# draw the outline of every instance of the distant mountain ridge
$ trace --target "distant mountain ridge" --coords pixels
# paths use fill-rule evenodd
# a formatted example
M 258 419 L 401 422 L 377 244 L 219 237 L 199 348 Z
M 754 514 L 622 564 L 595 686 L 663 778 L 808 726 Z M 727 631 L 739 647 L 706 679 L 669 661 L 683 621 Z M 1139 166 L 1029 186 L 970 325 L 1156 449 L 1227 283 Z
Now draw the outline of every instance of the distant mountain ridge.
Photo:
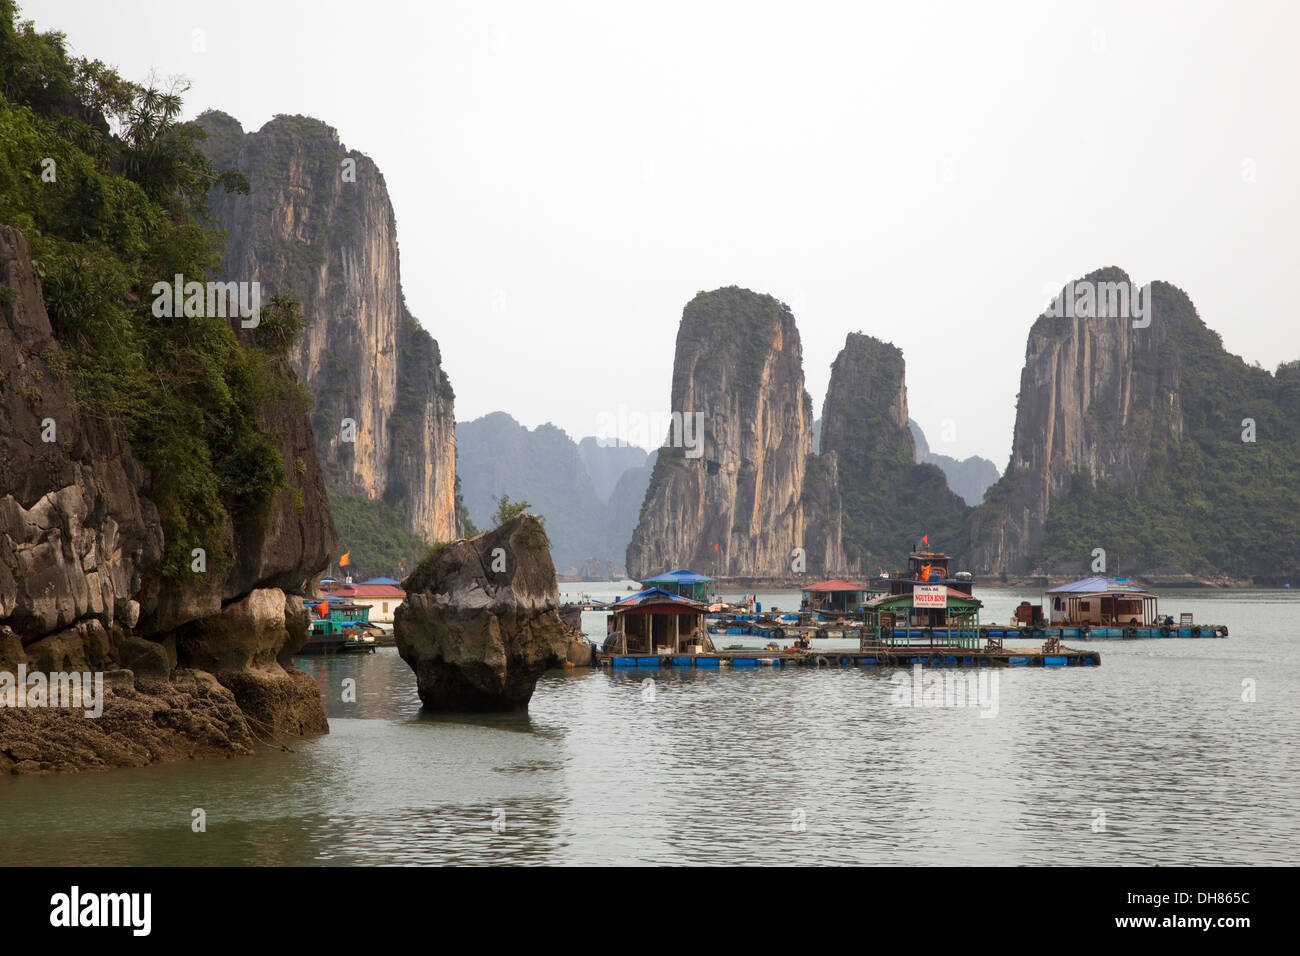
M 655 455 L 633 445 L 605 444 L 591 436 L 576 443 L 561 429 L 549 423 L 530 430 L 505 412 L 496 412 L 456 425 L 458 468 L 464 502 L 474 523 L 481 528 L 490 526 L 497 498 L 507 494 L 513 501 L 526 500 L 543 517 L 557 571 L 595 578 L 622 576 L 624 554 L 643 499 Z
M 920 426 L 909 417 L 908 423 L 916 448 L 916 462 L 930 463 L 939 467 L 945 474 L 949 487 L 970 506 L 976 506 L 983 501 L 986 490 L 996 482 L 1000 476 L 995 462 L 979 456 L 970 456 L 964 460 L 932 452 Z

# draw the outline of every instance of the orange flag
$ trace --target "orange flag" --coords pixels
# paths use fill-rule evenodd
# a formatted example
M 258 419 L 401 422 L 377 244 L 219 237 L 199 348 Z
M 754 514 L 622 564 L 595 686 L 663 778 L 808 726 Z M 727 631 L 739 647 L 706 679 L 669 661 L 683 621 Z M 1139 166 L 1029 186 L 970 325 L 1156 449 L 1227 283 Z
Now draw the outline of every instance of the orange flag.
M 339 558 L 339 566 L 342 567 L 347 566 L 350 562 L 350 552 L 346 552 Z
M 329 605 L 328 600 L 323 600 L 317 607 L 318 615 L 322 618 L 327 618 L 329 615 Z

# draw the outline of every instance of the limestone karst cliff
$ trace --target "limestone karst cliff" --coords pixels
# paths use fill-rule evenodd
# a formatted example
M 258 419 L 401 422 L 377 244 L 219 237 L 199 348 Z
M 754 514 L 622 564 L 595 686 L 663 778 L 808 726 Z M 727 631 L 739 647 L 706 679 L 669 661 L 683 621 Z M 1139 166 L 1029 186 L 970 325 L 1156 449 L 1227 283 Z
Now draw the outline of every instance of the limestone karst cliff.
M 1300 482 L 1300 362 L 1283 363 L 1274 375 L 1225 352 L 1219 336 L 1205 325 L 1185 292 L 1167 283 L 1153 282 L 1149 319 L 1119 313 L 1038 317 L 1028 335 L 1011 458 L 1002 478 L 972 517 L 972 560 L 976 571 L 1023 573 L 1039 568 L 1077 573 L 1093 569 L 1095 548 L 1106 552 L 1107 573 L 1169 573 L 1218 574 L 1281 582 L 1300 571 Z M 1077 283 L 1129 283 L 1124 271 L 1111 267 L 1087 275 Z
M 850 333 L 834 363 L 822 412 L 819 447 L 822 457 L 837 456 L 838 488 L 841 501 L 843 546 L 846 557 L 866 574 L 901 566 L 914 542 L 928 533 L 931 546 L 959 555 L 965 548 L 964 520 L 969 509 L 949 488 L 942 472 L 933 464 L 917 463 L 908 415 L 904 356 L 897 347 L 861 333 Z
M 810 548 L 805 538 L 804 481 L 811 449 L 812 407 L 804 387 L 801 343 L 790 308 L 772 297 L 734 287 L 699 294 L 685 306 L 677 336 L 670 410 L 681 417 L 658 456 L 627 556 L 628 573 L 635 577 L 683 566 L 722 576 L 789 576 L 795 548 L 824 556 L 828 547 L 820 540 Z M 819 528 L 833 527 L 833 522 L 819 522 Z
M 204 147 L 216 165 L 241 170 L 251 185 L 250 195 L 213 191 L 211 214 L 228 237 L 221 272 L 230 279 L 261 282 L 264 298 L 275 292 L 289 292 L 302 303 L 307 329 L 290 356 L 293 367 L 316 401 L 312 414 L 317 449 L 331 493 L 383 502 L 399 515 L 407 530 L 429 542 L 455 538 L 455 430 L 452 389 L 441 364 L 438 345 L 408 311 L 402 294 L 395 216 L 381 172 L 367 156 L 343 147 L 335 130 L 319 121 L 299 116 L 277 116 L 256 132 L 245 133 L 237 121 L 222 112 L 207 112 L 199 119 L 210 137 Z

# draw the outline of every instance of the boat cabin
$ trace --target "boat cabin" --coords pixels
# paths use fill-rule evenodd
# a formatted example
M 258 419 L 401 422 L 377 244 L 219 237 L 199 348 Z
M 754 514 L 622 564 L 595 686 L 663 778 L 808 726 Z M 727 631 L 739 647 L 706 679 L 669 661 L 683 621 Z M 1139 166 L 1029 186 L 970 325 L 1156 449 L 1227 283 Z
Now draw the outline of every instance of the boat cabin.
M 909 554 L 907 570 L 882 577 L 877 583 L 893 595 L 908 594 L 918 584 L 942 584 L 967 596 L 973 593 L 973 575 L 968 572 L 951 573 L 949 567 L 951 556 L 940 552 L 924 551 L 914 551 Z
M 642 587 L 646 589 L 660 589 L 672 594 L 707 604 L 713 603 L 716 594 L 715 579 L 686 569 L 678 569 L 641 581 Z
M 304 602 L 304 606 L 312 615 L 313 619 L 326 619 L 339 623 L 359 622 L 363 625 L 368 625 L 371 605 L 354 602 L 350 597 L 326 596 L 315 602 Z
M 864 602 L 867 590 L 864 586 L 837 579 L 832 579 L 815 584 L 802 591 L 802 606 L 811 612 L 837 614 L 857 612 Z
M 1154 593 L 1134 585 L 1127 579 L 1110 579 L 1091 577 L 1047 590 L 1043 602 L 1050 624 L 1110 626 L 1158 626 L 1160 622 L 1158 611 L 1158 596 Z
M 660 588 L 650 588 L 622 598 L 610 606 L 609 627 L 612 644 L 606 645 L 621 653 L 655 654 L 668 652 L 679 653 L 693 645 L 710 646 L 705 623 L 707 605 Z

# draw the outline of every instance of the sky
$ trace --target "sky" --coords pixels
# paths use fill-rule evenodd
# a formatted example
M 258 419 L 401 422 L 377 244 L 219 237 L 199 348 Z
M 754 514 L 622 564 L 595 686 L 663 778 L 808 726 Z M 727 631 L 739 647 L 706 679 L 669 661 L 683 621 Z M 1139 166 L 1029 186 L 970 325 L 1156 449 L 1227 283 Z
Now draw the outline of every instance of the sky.
M 370 155 L 384 174 L 395 210 L 407 304 L 439 342 L 461 421 L 502 409 L 531 428 L 549 420 L 577 439 L 620 422 L 633 426 L 668 412 L 676 332 L 683 307 L 696 292 L 734 284 L 773 295 L 792 306 L 802 339 L 806 382 L 819 414 L 833 360 L 853 330 L 895 343 L 905 354 L 910 410 L 937 453 L 1008 461 L 1027 331 L 1058 288 L 1094 269 L 1117 264 L 1139 284 L 1160 278 L 1184 289 L 1230 352 L 1270 369 L 1300 355 L 1295 279 L 1300 243 L 1298 6 L 1284 2 L 721 3 L 709 2 L 254 2 L 26 0 L 22 16 L 66 33 L 74 53 L 104 60 L 130 78 L 183 75 L 191 81 L 186 116 L 218 107 L 253 131 L 280 112 L 310 114 L 337 128 L 346 147 Z

